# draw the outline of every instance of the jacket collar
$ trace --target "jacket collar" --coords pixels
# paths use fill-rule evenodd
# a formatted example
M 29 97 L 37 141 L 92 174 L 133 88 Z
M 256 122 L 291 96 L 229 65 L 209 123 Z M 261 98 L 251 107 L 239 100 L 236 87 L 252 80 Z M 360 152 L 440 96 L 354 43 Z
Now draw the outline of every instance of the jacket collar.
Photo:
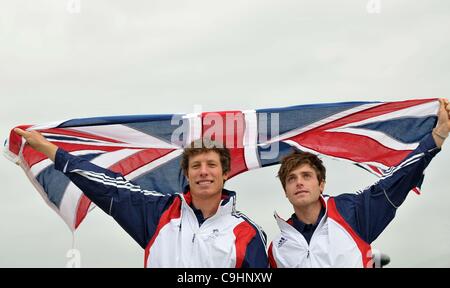
M 287 229 L 295 229 L 292 225 L 292 219 L 285 220 L 279 216 L 277 212 L 275 210 L 274 212 L 274 216 L 281 231 L 285 231 Z M 327 205 L 327 201 L 329 197 L 330 196 L 325 195 L 325 196 L 321 194 L 319 200 L 321 203 L 324 208 L 325 206 L 325 211 L 324 215 L 318 224 L 318 226 L 319 226 L 321 222 L 325 221 L 325 219 L 327 216 L 327 212 L 328 210 Z
M 235 210 L 236 202 L 236 192 L 230 190 L 224 189 L 222 189 L 222 194 L 221 199 L 220 206 L 215 215 L 220 214 L 220 215 L 233 213 L 237 210 Z M 189 209 L 193 209 L 190 206 L 192 202 L 192 198 L 189 186 L 185 186 L 184 192 L 179 194 L 183 204 L 181 204 L 189 207 Z

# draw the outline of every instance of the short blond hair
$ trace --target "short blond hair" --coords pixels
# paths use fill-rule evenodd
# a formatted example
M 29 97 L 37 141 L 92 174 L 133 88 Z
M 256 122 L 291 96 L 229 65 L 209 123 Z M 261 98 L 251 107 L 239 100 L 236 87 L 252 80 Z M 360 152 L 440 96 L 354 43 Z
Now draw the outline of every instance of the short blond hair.
M 220 162 L 222 167 L 222 174 L 228 173 L 231 169 L 231 158 L 229 149 L 224 147 L 217 142 L 207 139 L 201 139 L 193 141 L 189 146 L 185 147 L 182 156 L 181 165 L 184 175 L 188 175 L 187 174 L 189 167 L 189 159 L 194 156 L 197 155 L 210 152 L 214 152 L 218 154 L 220 158 Z

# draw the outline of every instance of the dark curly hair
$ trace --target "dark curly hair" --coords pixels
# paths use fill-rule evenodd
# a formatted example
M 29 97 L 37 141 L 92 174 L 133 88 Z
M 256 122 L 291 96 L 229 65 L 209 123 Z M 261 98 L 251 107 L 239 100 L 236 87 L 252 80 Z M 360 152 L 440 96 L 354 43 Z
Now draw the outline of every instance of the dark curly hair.
M 278 172 L 278 176 L 284 189 L 285 189 L 287 176 L 294 170 L 302 165 L 307 164 L 313 168 L 316 172 L 319 183 L 322 183 L 322 181 L 325 181 L 326 175 L 326 169 L 324 166 L 322 161 L 315 155 L 308 152 L 294 151 L 282 159 L 280 168 Z

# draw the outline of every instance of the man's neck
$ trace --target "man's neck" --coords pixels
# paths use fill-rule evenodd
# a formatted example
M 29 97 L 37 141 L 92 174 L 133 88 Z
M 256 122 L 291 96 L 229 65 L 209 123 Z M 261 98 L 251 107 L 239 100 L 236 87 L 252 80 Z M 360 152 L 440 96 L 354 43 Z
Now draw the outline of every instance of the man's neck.
M 205 219 L 210 217 L 214 215 L 217 211 L 219 207 L 221 199 L 221 195 L 219 193 L 219 195 L 212 198 L 203 199 L 201 198 L 192 197 L 192 203 L 194 207 L 202 212 L 203 216 Z
M 318 200 L 318 201 L 310 205 L 302 207 L 294 207 L 295 215 L 296 213 L 297 218 L 305 224 L 315 224 L 317 221 L 321 211 L 322 207 L 320 200 Z

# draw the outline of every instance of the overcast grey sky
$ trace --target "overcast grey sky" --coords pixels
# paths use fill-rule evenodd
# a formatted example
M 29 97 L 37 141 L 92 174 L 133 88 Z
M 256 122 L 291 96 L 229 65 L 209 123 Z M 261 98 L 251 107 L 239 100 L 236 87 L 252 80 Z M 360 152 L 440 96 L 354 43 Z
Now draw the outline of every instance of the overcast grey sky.
M 450 2 L 437 0 L 419 1 L 382 0 L 379 12 L 367 9 L 368 0 L 219 0 L 162 0 L 131 1 L 81 0 L 81 9 L 77 11 L 77 1 L 61 0 L 0 0 L 0 134 L 6 139 L 11 128 L 20 124 L 39 124 L 65 119 L 95 116 L 192 112 L 197 103 L 206 111 L 234 109 L 239 110 L 342 101 L 391 101 L 417 98 L 450 97 Z M 0 267 L 64 267 L 68 261 L 66 253 L 72 246 L 72 236 L 65 224 L 44 202 L 20 168 L 2 157 L 0 161 L 2 180 L 0 207 Z M 373 247 L 388 254 L 393 262 L 387 267 L 450 267 L 450 190 L 448 186 L 448 168 L 450 144 L 446 143 L 443 150 L 427 168 L 422 196 L 410 195 L 384 233 L 373 243 Z M 143 267 L 143 250 L 108 216 L 96 208 L 77 230 L 75 245 L 80 251 L 82 267 Z M 270 240 L 278 231 L 271 213 L 274 209 L 287 219 L 292 210 L 275 175 L 278 167 L 271 167 L 246 173 L 228 181 L 227 188 L 238 191 L 238 207 L 264 228 Z M 328 170 L 326 193 L 334 195 L 358 190 L 376 181 L 375 177 L 349 164 L 325 159 Z M 69 1 L 75 4 L 67 8 Z

